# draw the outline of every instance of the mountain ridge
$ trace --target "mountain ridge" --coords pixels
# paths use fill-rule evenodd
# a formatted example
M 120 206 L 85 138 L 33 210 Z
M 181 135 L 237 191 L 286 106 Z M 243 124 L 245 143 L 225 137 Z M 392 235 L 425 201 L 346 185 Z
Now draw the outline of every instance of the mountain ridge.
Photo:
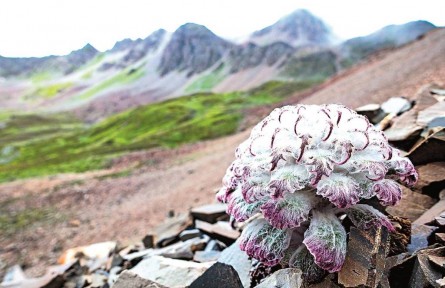
M 54 112 L 73 111 L 87 122 L 94 122 L 113 114 L 138 106 L 195 93 L 208 92 L 226 93 L 239 90 L 246 91 L 273 80 L 297 82 L 303 85 L 319 83 L 362 60 L 374 53 L 389 47 L 397 47 L 413 40 L 436 27 L 430 23 L 419 21 L 396 26 L 388 26 L 368 36 L 350 39 L 337 45 L 331 41 L 332 35 L 327 25 L 307 10 L 297 10 L 267 27 L 252 34 L 263 36 L 278 36 L 269 44 L 259 44 L 252 40 L 238 44 L 222 38 L 215 34 L 205 26 L 193 23 L 186 23 L 172 33 L 162 29 L 155 31 L 143 39 L 124 39 L 118 42 L 110 49 L 104 52 L 100 52 L 90 45 L 64 56 L 49 56 L 45 58 L 16 59 L 0 57 L 0 77 L 5 77 L 0 84 L 0 99 L 7 110 Z M 383 41 L 366 41 L 367 37 Z M 303 36 L 310 31 L 311 37 Z M 295 35 L 291 40 L 288 35 Z M 8 74 L 8 69 L 13 72 Z

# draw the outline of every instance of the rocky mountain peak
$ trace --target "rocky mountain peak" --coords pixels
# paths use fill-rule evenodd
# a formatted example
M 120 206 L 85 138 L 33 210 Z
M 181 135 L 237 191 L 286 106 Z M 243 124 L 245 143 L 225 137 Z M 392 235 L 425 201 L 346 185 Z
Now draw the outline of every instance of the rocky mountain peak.
M 163 53 L 158 70 L 162 76 L 174 70 L 181 71 L 188 71 L 188 75 L 199 73 L 207 69 L 217 62 L 223 55 L 233 44 L 221 38 L 216 35 L 206 27 L 195 23 L 188 23 L 179 27 L 173 34 Z
M 281 19 L 274 24 L 263 29 L 253 33 L 249 41 L 253 42 L 259 45 L 268 45 L 275 42 L 284 42 L 294 47 L 310 45 L 326 45 L 331 43 L 332 36 L 329 28 L 323 21 L 312 14 L 307 10 L 303 9 L 299 9 Z

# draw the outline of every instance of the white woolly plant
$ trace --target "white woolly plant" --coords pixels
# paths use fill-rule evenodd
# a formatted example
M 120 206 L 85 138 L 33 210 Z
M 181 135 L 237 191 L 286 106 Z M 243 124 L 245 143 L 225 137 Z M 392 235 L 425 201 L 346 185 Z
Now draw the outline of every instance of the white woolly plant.
M 297 105 L 278 108 L 254 127 L 249 138 L 236 149 L 236 159 L 229 167 L 223 179 L 223 186 L 217 195 L 219 201 L 228 203 L 227 211 L 235 221 L 243 222 L 259 212 L 263 215 L 247 225 L 240 238 L 240 248 L 250 256 L 269 266 L 277 265 L 286 256 L 289 265 L 303 261 L 298 255 L 313 255 L 313 261 L 319 267 L 330 272 L 340 271 L 345 259 L 346 249 L 346 232 L 338 216 L 347 215 L 353 224 L 360 229 L 383 226 L 393 231 L 393 226 L 385 215 L 368 205 L 358 203 L 363 199 L 377 197 L 382 205 L 396 205 L 401 198 L 401 189 L 396 180 L 412 186 L 417 180 L 417 174 L 409 159 L 402 157 L 397 149 L 391 147 L 383 133 L 372 126 L 367 119 L 348 108 L 340 105 Z

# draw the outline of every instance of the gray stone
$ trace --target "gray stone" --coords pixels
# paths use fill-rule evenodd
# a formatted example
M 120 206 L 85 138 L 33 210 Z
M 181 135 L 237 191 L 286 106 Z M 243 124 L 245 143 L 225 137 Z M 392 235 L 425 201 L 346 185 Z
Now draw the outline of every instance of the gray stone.
M 217 262 L 213 265 L 202 275 L 195 280 L 189 287 L 192 288 L 206 288 L 210 287 L 227 288 L 243 288 L 241 281 L 236 271 L 232 266 L 222 263 Z
M 185 241 L 194 238 L 199 237 L 201 233 L 199 230 L 200 229 L 188 229 L 190 230 L 186 230 L 182 231 L 179 235 L 179 238 L 183 241 Z
M 338 275 L 338 282 L 346 287 L 356 287 L 362 285 L 366 287 L 377 287 L 379 284 L 385 268 L 385 259 L 389 251 L 389 242 L 390 238 L 387 229 L 383 227 L 376 229 L 371 229 L 364 231 L 352 227 L 350 233 L 347 250 L 346 258 L 343 266 Z
M 213 250 L 214 251 L 196 251 L 194 255 L 193 260 L 196 262 L 208 262 L 217 261 L 219 258 L 222 252 Z
M 184 241 L 181 241 L 169 246 L 159 249 L 153 251 L 154 255 L 159 255 L 170 258 L 179 259 L 183 259 L 192 260 L 196 251 L 204 250 L 204 249 L 207 244 L 209 237 L 205 238 L 195 238 Z
M 173 218 L 169 218 L 162 224 L 158 226 L 155 230 L 157 237 L 156 247 L 164 247 L 169 245 L 179 240 L 179 234 L 185 229 L 192 224 L 192 222 L 188 214 L 182 214 L 184 215 L 179 215 Z
M 122 267 L 120 267 L 116 266 L 116 267 L 111 268 L 109 272 L 108 283 L 110 287 L 116 282 L 119 277 L 120 274 L 122 270 Z
M 442 265 L 438 266 L 441 268 L 436 267 L 431 261 L 431 257 L 439 258 L 443 264 L 443 258 L 445 255 L 445 247 L 440 247 L 438 248 L 421 250 L 417 255 L 410 281 L 410 287 L 440 287 L 435 281 L 442 279 L 444 272 Z
M 413 224 L 422 225 L 433 223 L 435 222 L 435 218 L 445 211 L 445 199 L 441 200 L 421 215 L 418 219 L 413 222 Z
M 194 220 L 199 220 L 204 221 L 210 223 L 216 223 L 219 218 L 226 215 L 227 204 L 217 203 L 215 204 L 210 204 L 194 208 L 190 212 Z
M 250 287 L 250 279 L 249 272 L 252 266 L 248 256 L 245 252 L 240 249 L 237 241 L 230 246 L 224 250 L 222 252 L 218 262 L 224 263 L 232 266 L 237 272 L 244 287 Z
M 437 228 L 437 227 L 413 223 L 412 226 L 411 240 L 410 243 L 407 248 L 408 252 L 414 252 L 420 249 L 428 247 L 429 244 L 428 239 Z
M 188 286 L 196 279 L 204 273 L 211 265 L 211 263 L 197 263 L 189 261 L 178 260 L 159 256 L 153 256 L 142 260 L 133 268 L 130 271 L 145 279 L 150 280 L 169 287 L 183 287 Z
M 302 272 L 300 269 L 292 268 L 288 268 L 286 269 L 282 269 L 277 271 L 268 277 L 255 288 L 268 288 L 272 287 L 277 288 L 297 288 L 302 287 L 303 283 L 302 278 Z
M 154 246 L 154 236 L 151 234 L 147 234 L 143 239 L 142 241 L 145 248 L 153 248 Z
M 213 224 L 198 220 L 196 220 L 195 223 L 196 227 L 212 238 L 219 240 L 226 244 L 230 245 L 240 236 L 240 232 L 232 228 L 229 222 L 223 221 L 219 221 Z
M 168 288 L 165 286 L 150 280 L 145 279 L 140 277 L 136 274 L 130 271 L 127 270 L 122 272 L 117 280 L 112 287 L 113 288 Z

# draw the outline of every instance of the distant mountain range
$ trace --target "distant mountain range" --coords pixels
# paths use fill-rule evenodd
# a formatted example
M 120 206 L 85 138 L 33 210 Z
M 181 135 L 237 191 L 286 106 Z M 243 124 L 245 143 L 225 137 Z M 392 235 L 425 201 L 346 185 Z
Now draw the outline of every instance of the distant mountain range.
M 192 23 L 183 24 L 173 34 L 161 29 L 142 39 L 133 40 L 127 39 L 117 42 L 113 48 L 103 53 L 88 45 L 65 56 L 51 56 L 40 58 L 0 58 L 0 98 L 3 110 L 74 111 L 88 121 L 94 121 L 129 108 L 170 98 L 201 92 L 226 92 L 250 89 L 272 80 L 289 81 L 313 84 L 318 83 L 378 51 L 395 48 L 415 40 L 436 27 L 427 21 L 416 21 L 401 25 L 391 25 L 367 36 L 355 38 L 339 43 L 325 23 L 306 10 L 297 10 L 274 24 L 253 33 L 241 43 L 234 43 L 218 36 L 204 26 Z

